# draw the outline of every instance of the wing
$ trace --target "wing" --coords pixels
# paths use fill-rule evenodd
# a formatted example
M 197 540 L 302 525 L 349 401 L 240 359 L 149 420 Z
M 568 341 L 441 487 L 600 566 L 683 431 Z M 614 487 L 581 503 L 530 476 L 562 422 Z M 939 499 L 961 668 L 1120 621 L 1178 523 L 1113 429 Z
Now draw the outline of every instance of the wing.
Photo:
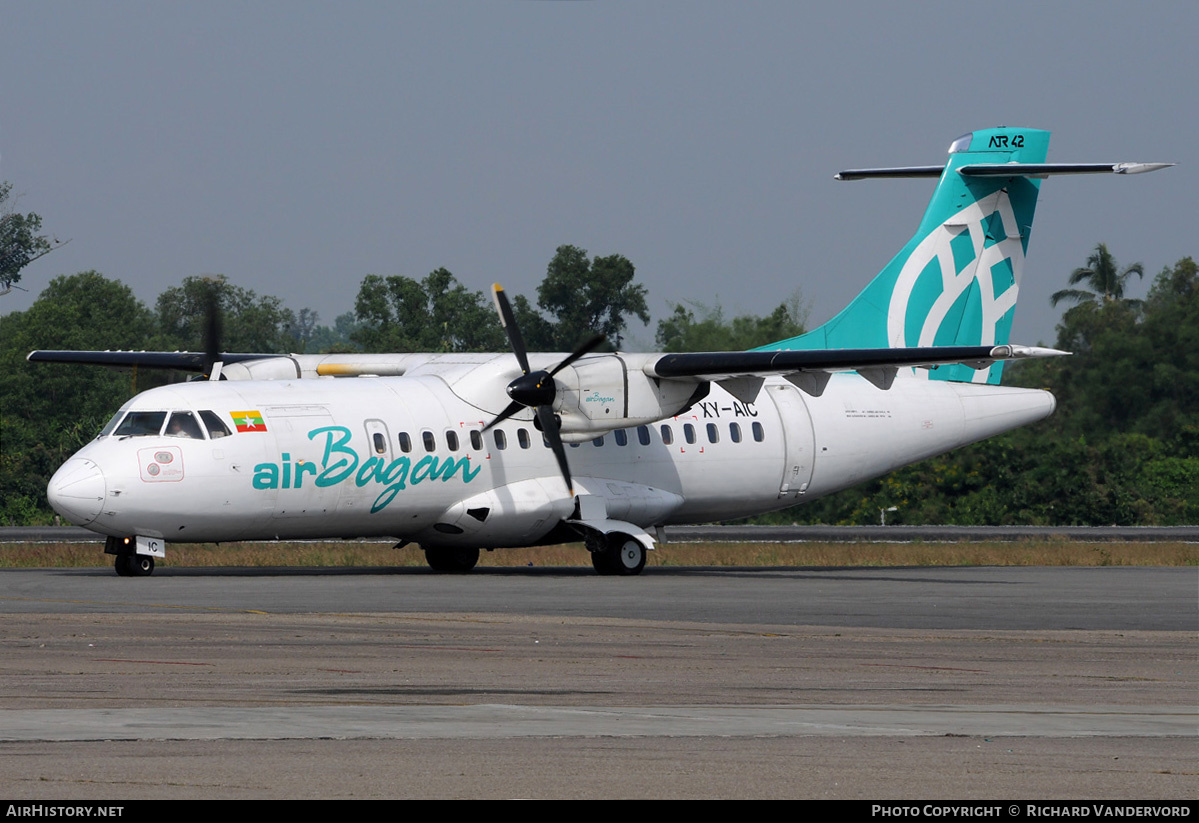
M 34 350 L 26 358 L 32 362 L 46 362 L 124 367 L 138 366 L 148 368 L 204 372 L 207 354 L 200 352 L 180 352 L 120 351 Z M 253 353 L 224 353 L 219 356 L 223 363 L 235 363 L 281 357 L 287 355 Z
M 889 388 L 898 368 L 909 367 L 933 368 L 941 365 L 963 364 L 975 369 L 984 369 L 998 361 L 1068 355 L 1068 352 L 1048 348 L 1011 345 L 992 346 L 915 347 L 903 348 L 725 352 L 666 354 L 645 366 L 646 373 L 657 378 L 695 381 L 734 381 L 738 379 L 780 375 L 790 378 L 808 373 L 829 373 L 839 371 L 856 371 L 882 389 Z M 826 379 L 815 381 L 821 392 Z

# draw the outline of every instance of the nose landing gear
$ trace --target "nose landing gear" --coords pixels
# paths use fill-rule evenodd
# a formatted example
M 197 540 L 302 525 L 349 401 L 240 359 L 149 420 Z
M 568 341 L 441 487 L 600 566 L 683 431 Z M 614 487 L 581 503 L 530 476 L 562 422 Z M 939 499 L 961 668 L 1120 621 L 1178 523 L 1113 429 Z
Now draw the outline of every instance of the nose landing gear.
M 155 566 L 155 560 L 153 556 L 136 553 L 136 543 L 133 537 L 114 537 L 110 536 L 106 539 L 105 553 L 115 555 L 114 566 L 117 574 L 124 577 L 147 576 L 153 573 Z

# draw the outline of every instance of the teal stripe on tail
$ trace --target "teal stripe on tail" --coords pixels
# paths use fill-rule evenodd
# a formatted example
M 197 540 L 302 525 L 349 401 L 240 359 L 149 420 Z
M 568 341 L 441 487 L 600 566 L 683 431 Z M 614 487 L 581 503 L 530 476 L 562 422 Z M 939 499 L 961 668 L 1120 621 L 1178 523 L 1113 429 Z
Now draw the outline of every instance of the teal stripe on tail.
M 972 132 L 955 140 L 935 192 L 916 233 L 906 246 L 845 309 L 819 328 L 803 335 L 766 346 L 760 350 L 850 349 L 953 345 L 1000 345 L 1008 341 L 1041 180 L 1017 175 L 1010 177 L 966 177 L 956 170 L 967 164 L 1044 163 L 1050 132 L 1024 128 L 998 128 Z M 964 365 L 942 366 L 927 373 L 931 379 L 999 383 L 1003 363 L 978 371 Z

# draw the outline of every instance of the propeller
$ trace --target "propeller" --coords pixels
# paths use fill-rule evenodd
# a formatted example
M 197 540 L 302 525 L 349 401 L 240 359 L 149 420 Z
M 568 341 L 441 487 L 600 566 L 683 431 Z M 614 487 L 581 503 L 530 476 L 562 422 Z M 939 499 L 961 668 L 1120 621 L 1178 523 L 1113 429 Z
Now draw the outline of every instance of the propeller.
M 220 350 L 222 321 L 220 305 L 220 291 L 221 283 L 214 279 L 207 283 L 204 308 L 205 312 L 205 322 L 204 337 L 205 351 L 204 372 L 210 380 L 219 380 L 222 361 Z
M 574 496 L 573 485 L 560 433 L 561 419 L 552 411 L 557 389 L 553 376 L 605 342 L 604 334 L 595 334 L 549 371 L 543 370 L 531 371 L 524 342 L 510 305 L 503 288 L 497 283 L 493 285 L 493 295 L 501 321 L 523 374 L 509 383 L 507 393 L 512 401 L 499 415 L 484 427 L 486 431 L 525 408 L 534 409 L 537 426 L 544 434 L 554 454 L 570 495 Z

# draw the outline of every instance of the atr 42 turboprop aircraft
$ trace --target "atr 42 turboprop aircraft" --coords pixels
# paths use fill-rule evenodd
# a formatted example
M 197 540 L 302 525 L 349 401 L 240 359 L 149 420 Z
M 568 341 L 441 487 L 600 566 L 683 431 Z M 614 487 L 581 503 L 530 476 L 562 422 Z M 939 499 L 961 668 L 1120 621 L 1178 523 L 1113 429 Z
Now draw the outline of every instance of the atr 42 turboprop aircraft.
M 176 352 L 32 352 L 29 360 L 190 369 L 209 379 L 151 389 L 127 401 L 93 441 L 64 463 L 48 484 L 49 502 L 67 520 L 108 536 L 106 548 L 121 575 L 149 575 L 168 542 L 383 536 L 419 543 L 435 571 L 467 571 L 476 564 L 480 550 L 583 540 L 600 574 L 639 574 L 660 526 L 746 517 L 819 497 L 909 464 L 1046 417 L 1056 406 L 1051 393 L 999 386 L 1004 360 L 1066 354 L 1008 342 L 1040 181 L 1051 174 L 1148 172 L 1170 164 L 1047 164 L 1048 131 L 1002 127 L 969 133 L 952 142 L 945 165 L 845 171 L 837 178 L 934 177 L 940 179 L 915 237 L 840 314 L 812 332 L 747 352 L 670 354 L 594 353 L 598 337 L 570 354 L 527 354 L 502 288 L 494 296 L 514 354 L 264 355 Z

